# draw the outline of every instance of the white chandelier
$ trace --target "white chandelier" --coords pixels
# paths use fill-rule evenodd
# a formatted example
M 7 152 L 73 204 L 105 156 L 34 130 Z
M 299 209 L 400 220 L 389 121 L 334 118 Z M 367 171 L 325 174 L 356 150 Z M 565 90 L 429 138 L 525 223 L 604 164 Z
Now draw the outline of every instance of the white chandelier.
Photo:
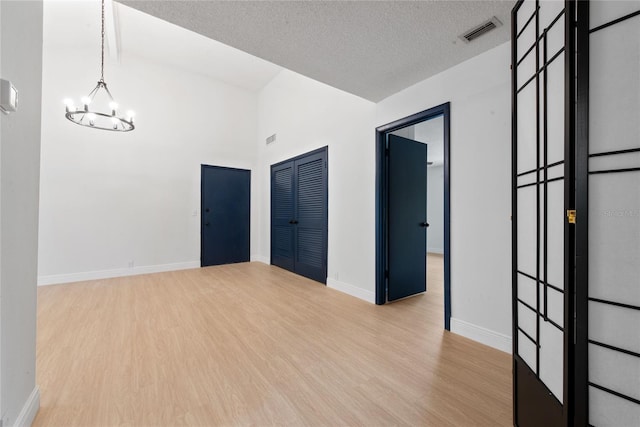
M 72 122 L 84 126 L 104 130 L 124 132 L 130 131 L 135 128 L 133 120 L 134 115 L 133 111 L 128 111 L 126 117 L 118 115 L 118 106 L 110 92 L 104 79 L 104 50 L 105 28 L 105 1 L 102 0 L 102 17 L 101 21 L 102 27 L 101 35 L 102 39 L 101 46 L 101 74 L 100 79 L 92 91 L 85 97 L 81 98 L 82 108 L 76 107 L 72 99 L 65 99 L 66 111 L 65 117 Z M 107 96 L 107 100 L 102 110 L 94 108 L 91 105 L 102 89 Z

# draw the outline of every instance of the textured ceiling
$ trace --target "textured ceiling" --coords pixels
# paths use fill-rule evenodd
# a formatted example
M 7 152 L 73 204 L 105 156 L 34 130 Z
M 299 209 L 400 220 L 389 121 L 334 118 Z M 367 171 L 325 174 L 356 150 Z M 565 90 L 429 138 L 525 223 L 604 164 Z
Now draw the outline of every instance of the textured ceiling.
M 228 1 L 183 1 L 121 0 L 122 3 L 335 87 L 375 102 L 507 41 L 509 37 L 509 14 L 514 1 Z M 461 41 L 457 36 L 495 15 L 504 25 L 468 44 Z
M 190 71 L 252 91 L 259 91 L 281 71 L 281 67 L 196 33 L 168 23 L 160 19 L 126 6 L 115 3 L 114 16 L 118 42 L 118 53 L 121 60 L 125 61 L 129 57 L 139 57 L 166 66 Z M 88 70 L 99 70 L 100 58 L 100 2 L 96 0 L 44 0 L 44 47 L 47 52 L 55 52 L 55 49 L 72 49 L 78 55 L 85 59 Z M 106 77 L 108 81 L 112 71 L 117 71 L 117 61 L 113 59 L 112 50 L 107 36 Z

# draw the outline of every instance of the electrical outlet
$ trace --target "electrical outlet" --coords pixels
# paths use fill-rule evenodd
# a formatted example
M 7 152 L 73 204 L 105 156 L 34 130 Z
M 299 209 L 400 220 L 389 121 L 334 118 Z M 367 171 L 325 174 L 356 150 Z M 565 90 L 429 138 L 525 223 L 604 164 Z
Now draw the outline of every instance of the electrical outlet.
M 0 79 L 0 111 L 5 114 L 9 114 L 16 111 L 18 107 L 18 92 L 14 85 L 8 80 Z

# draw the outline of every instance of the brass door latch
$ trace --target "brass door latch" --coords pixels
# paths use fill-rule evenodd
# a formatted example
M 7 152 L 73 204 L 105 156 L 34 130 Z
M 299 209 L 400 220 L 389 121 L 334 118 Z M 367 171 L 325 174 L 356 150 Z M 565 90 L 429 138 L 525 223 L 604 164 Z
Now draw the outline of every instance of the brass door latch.
M 576 224 L 576 210 L 567 210 L 567 218 L 569 223 L 572 224 Z

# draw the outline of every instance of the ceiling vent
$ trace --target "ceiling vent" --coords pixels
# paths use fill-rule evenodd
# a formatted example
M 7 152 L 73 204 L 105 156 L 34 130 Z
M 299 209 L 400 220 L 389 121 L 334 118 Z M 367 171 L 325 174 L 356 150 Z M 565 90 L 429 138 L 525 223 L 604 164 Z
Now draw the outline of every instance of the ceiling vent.
M 468 43 L 492 30 L 498 27 L 502 26 L 502 22 L 498 18 L 494 16 L 489 20 L 477 26 L 463 34 L 464 35 L 459 36 L 464 42 Z

